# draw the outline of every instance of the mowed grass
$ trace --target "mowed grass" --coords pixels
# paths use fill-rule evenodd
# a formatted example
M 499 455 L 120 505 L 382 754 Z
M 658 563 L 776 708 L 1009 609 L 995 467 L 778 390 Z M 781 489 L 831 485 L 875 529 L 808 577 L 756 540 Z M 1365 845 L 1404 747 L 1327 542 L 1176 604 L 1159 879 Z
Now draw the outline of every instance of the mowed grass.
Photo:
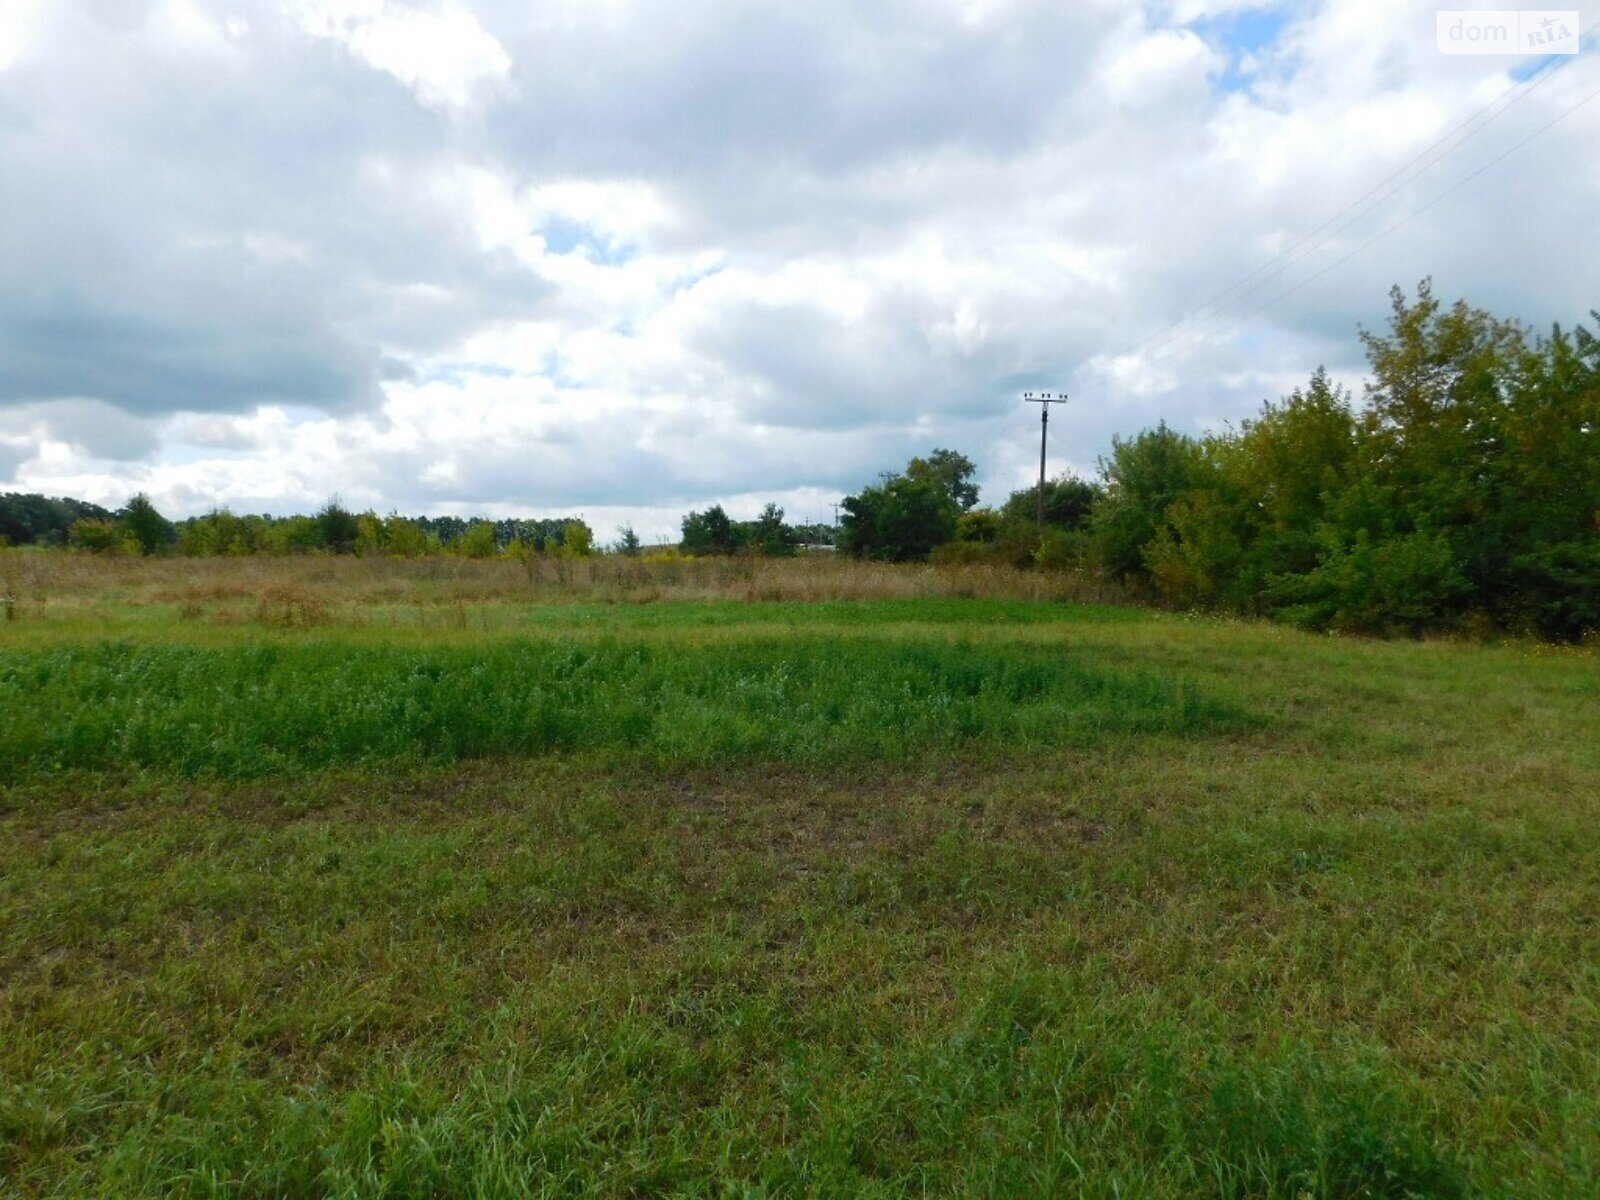
M 1600 667 L 1592 651 L 1318 639 L 1263 626 L 1030 602 L 938 599 L 823 604 L 469 605 L 436 626 L 414 610 L 281 630 L 108 599 L 107 642 L 79 607 L 0 631 L 0 1194 L 131 1196 L 1590 1196 L 1600 1173 Z

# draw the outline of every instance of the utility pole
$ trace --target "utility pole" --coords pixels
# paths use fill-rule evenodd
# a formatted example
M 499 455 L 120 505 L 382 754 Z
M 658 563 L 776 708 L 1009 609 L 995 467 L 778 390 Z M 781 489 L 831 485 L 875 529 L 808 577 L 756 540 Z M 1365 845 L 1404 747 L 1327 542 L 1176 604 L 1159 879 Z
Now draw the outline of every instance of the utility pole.
M 1049 408 L 1052 403 L 1064 404 L 1068 398 L 1067 393 L 1024 393 L 1024 402 L 1041 403 L 1041 438 L 1039 483 L 1037 497 L 1037 520 L 1039 532 L 1042 539 L 1045 525 L 1044 512 L 1046 473 L 1046 452 Z

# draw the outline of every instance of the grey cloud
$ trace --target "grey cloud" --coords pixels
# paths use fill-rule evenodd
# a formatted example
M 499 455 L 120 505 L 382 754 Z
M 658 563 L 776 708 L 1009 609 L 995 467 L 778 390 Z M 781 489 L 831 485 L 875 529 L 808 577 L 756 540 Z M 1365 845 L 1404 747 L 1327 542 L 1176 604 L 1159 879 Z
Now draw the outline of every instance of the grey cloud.
M 0 411 L 0 432 L 15 430 L 27 435 L 31 431 L 40 431 L 46 438 L 68 444 L 95 458 L 120 462 L 136 462 L 153 454 L 160 444 L 157 430 L 150 424 L 100 401 L 80 399 L 66 399 Z
M 959 147 L 976 156 L 976 168 L 1003 162 L 1070 125 L 1077 94 L 1104 33 L 1119 17 L 1105 8 L 1040 2 L 1010 6 L 1000 20 L 966 22 L 955 5 L 936 7 L 904 0 L 866 6 L 836 0 L 808 5 L 748 6 L 717 0 L 689 0 L 685 5 L 637 5 L 619 20 L 519 23 L 519 5 L 500 6 L 489 23 L 513 51 L 518 99 L 499 108 L 487 123 L 505 160 L 533 173 L 553 170 L 654 178 L 669 188 L 687 208 L 692 235 L 800 246 L 819 237 L 851 239 L 853 231 L 891 228 L 909 214 L 903 202 L 864 186 L 863 177 L 900 165 L 912 170 L 930 153 Z
M 101 310 L 92 298 L 67 295 L 45 310 L 0 309 L 0 401 L 22 402 L 64 396 L 92 396 L 144 414 L 186 409 L 244 411 L 266 402 L 289 402 L 336 409 L 355 407 L 372 399 L 376 354 L 349 344 L 327 329 L 292 313 L 270 314 L 175 307 L 160 314 Z
M 348 500 L 374 496 L 413 512 L 515 505 L 531 509 L 665 505 L 684 508 L 700 504 L 707 495 L 772 495 L 807 486 L 845 493 L 879 470 L 902 466 L 908 457 L 940 443 L 929 434 L 898 427 L 843 431 L 811 429 L 768 430 L 756 437 L 734 413 L 710 407 L 701 412 L 673 415 L 641 414 L 639 424 L 620 431 L 614 416 L 576 414 L 555 433 L 535 437 L 456 443 L 374 455 L 364 451 L 364 438 L 353 432 L 341 458 L 345 472 L 341 480 L 311 480 L 304 490 L 319 496 L 337 483 Z
M 399 84 L 294 29 L 274 5 L 245 5 L 252 31 L 231 48 L 180 53 L 144 25 L 156 9 L 67 4 L 52 6 L 45 53 L 0 75 L 0 256 L 0 405 L 88 395 L 134 412 L 245 411 L 267 402 L 296 403 L 335 412 L 370 406 L 385 375 L 383 348 L 421 354 L 448 345 L 488 319 L 531 311 L 541 290 L 529 273 L 485 255 L 467 221 L 415 189 L 415 181 L 451 156 L 448 129 Z
M 993 363 L 983 358 L 961 358 L 930 347 L 924 325 L 887 305 L 859 319 L 844 319 L 804 304 L 730 306 L 702 324 L 695 334 L 695 349 L 747 379 L 738 413 L 751 422 L 788 428 L 831 429 L 902 424 L 930 414 L 947 418 L 994 410 Z
M 33 456 L 33 451 L 25 446 L 0 442 L 0 480 L 11 480 L 18 468 Z
M 403 360 L 386 356 L 379 362 L 379 374 L 381 379 L 386 382 L 416 382 L 420 376 L 415 366 Z

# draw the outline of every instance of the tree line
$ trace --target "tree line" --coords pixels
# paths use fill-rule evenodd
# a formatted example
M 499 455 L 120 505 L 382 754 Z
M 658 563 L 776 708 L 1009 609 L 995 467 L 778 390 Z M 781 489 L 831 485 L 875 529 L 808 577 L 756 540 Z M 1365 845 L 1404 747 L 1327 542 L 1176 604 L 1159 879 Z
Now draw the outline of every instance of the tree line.
M 893 560 L 998 561 L 1079 568 L 1115 580 L 1135 596 L 1171 605 L 1274 617 L 1312 628 L 1387 633 L 1500 629 L 1571 641 L 1600 630 L 1600 338 L 1583 326 L 1542 335 L 1463 302 L 1444 306 L 1426 280 L 1412 298 L 1396 287 L 1386 330 L 1361 333 L 1371 373 L 1361 404 L 1319 369 L 1306 384 L 1235 428 L 1198 438 L 1164 425 L 1116 440 L 1095 481 L 1061 478 L 1046 485 L 1046 528 L 1041 539 L 1033 520 L 1037 489 L 1015 493 L 999 510 L 979 509 L 967 459 L 943 450 L 847 500 L 841 544 L 858 556 Z
M 77 521 L 86 519 L 109 521 L 115 518 L 114 512 L 92 503 L 68 498 L 52 498 L 37 494 L 3 493 L 0 497 L 0 545 L 17 545 L 63 546 L 67 544 L 71 527 Z
M 582 557 L 596 552 L 594 532 L 581 518 L 533 519 L 380 516 L 373 511 L 353 512 L 333 497 L 315 513 L 283 516 L 234 514 L 226 508 L 178 521 L 166 519 L 145 494 L 134 495 L 122 509 L 113 511 L 79 500 L 12 493 L 0 495 L 0 544 L 63 547 L 94 553 L 148 555 L 168 553 L 194 557 L 324 553 L 418 557 L 446 553 L 479 558 L 524 552 Z
M 319 553 L 416 557 L 445 553 L 478 558 L 532 553 L 582 557 L 600 552 L 592 528 L 580 517 L 549 519 L 379 516 L 375 511 L 353 512 L 334 497 L 313 515 L 239 515 L 225 508 L 175 522 L 163 516 L 145 493 L 136 494 L 119 511 L 77 500 L 9 492 L 0 496 L 0 545 L 63 547 L 94 553 L 201 557 Z M 747 554 L 791 556 L 807 545 L 832 544 L 835 530 L 826 524 L 788 524 L 782 508 L 770 503 L 753 521 L 736 521 L 719 505 L 684 515 L 681 543 L 649 549 L 695 556 Z M 625 555 L 640 555 L 647 550 L 631 526 L 624 526 L 608 552 Z

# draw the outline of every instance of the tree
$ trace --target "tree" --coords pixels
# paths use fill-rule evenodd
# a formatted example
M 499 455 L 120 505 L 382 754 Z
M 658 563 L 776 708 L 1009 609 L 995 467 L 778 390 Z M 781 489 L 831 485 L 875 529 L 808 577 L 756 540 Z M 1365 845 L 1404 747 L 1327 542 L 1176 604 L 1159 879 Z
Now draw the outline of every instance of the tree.
M 179 552 L 190 556 L 243 556 L 257 551 L 257 527 L 250 519 L 238 517 L 225 507 L 182 522 L 177 527 L 177 540 Z
M 726 555 L 734 553 L 738 547 L 736 534 L 733 523 L 719 504 L 700 512 L 692 511 L 684 516 L 681 523 L 682 535 L 681 545 L 684 552 L 693 555 Z
M 316 515 L 315 519 L 321 546 L 334 554 L 347 554 L 353 552 L 360 533 L 358 518 L 343 506 L 339 497 L 335 495 L 329 499 Z
M 773 503 L 768 503 L 754 522 L 740 523 L 735 532 L 736 545 L 773 557 L 789 556 L 794 555 L 798 539 L 795 533 L 784 521 L 784 511 Z
M 1535 565 L 1553 546 L 1570 541 L 1579 552 L 1595 535 L 1592 518 L 1600 499 L 1594 442 L 1572 435 L 1583 427 L 1586 390 L 1575 344 L 1557 329 L 1550 339 L 1536 342 L 1523 327 L 1461 302 L 1445 308 L 1424 279 L 1414 300 L 1393 289 L 1389 327 L 1382 333 L 1362 332 L 1373 374 L 1360 424 L 1359 452 L 1364 488 L 1376 500 L 1341 523 L 1342 551 L 1363 531 L 1377 548 L 1390 539 L 1409 539 L 1422 549 L 1400 561 L 1427 565 L 1411 573 L 1418 587 L 1433 581 L 1439 589 L 1430 610 L 1462 616 L 1472 606 L 1504 624 L 1534 620 L 1553 590 L 1567 591 L 1569 580 L 1541 579 Z M 1436 564 L 1446 551 L 1451 561 L 1448 572 Z
M 147 495 L 141 492 L 130 499 L 120 516 L 122 528 L 143 556 L 156 554 L 167 546 L 174 536 L 173 524 L 159 513 Z
M 281 519 L 275 528 L 281 532 L 284 553 L 305 554 L 327 547 L 324 527 L 317 517 L 300 514 Z
M 1044 492 L 1044 518 L 1047 526 L 1068 530 L 1080 529 L 1087 526 L 1095 508 L 1103 496 L 1103 489 L 1093 482 L 1082 480 L 1070 475 L 1062 475 L 1046 482 Z M 1027 489 L 1013 492 L 1001 510 L 1001 514 L 1006 521 L 1037 523 L 1039 488 L 1037 484 Z
M 642 546 L 641 541 L 632 526 L 629 524 L 622 527 L 619 531 L 619 538 L 615 548 L 617 553 L 624 556 L 635 557 L 640 554 Z
M 498 551 L 494 525 L 487 521 L 476 521 L 471 524 L 466 531 L 451 547 L 454 552 L 464 557 L 481 559 L 493 557 Z
M 73 522 L 87 519 L 110 522 L 116 518 L 112 512 L 98 505 L 69 498 L 49 498 L 39 494 L 8 493 L 0 496 L 0 537 L 12 546 L 35 545 L 53 546 L 67 544 Z
M 593 531 L 584 521 L 574 519 L 565 523 L 561 552 L 564 557 L 579 558 L 591 556 L 594 545 Z
M 1275 581 L 1314 570 L 1326 554 L 1325 528 L 1339 496 L 1347 493 L 1355 444 L 1355 421 L 1348 399 L 1319 369 L 1306 389 L 1299 389 L 1279 404 L 1265 403 L 1258 418 L 1244 422 L 1238 432 L 1210 437 L 1197 443 L 1198 459 L 1187 487 L 1165 509 L 1161 526 L 1143 551 L 1144 565 L 1159 594 L 1168 602 L 1256 613 L 1270 610 Z
M 933 550 L 955 538 L 958 518 L 976 504 L 979 490 L 970 482 L 976 466 L 962 454 L 940 448 L 924 458 L 912 458 L 903 473 L 844 499 L 838 545 L 854 555 L 888 561 L 926 560 Z
M 1568 336 L 1558 325 L 1551 335 L 1524 349 L 1503 426 L 1505 466 L 1501 472 L 1500 506 L 1491 518 L 1504 552 L 1504 573 L 1496 590 L 1495 616 L 1503 624 L 1554 638 L 1577 640 L 1600 627 L 1600 339 L 1581 326 Z
M 833 546 L 838 532 L 836 525 L 826 522 L 816 522 L 789 526 L 797 547 L 819 545 Z
M 369 511 L 358 516 L 358 532 L 354 547 L 355 554 L 364 555 L 374 555 L 383 553 L 387 546 L 387 530 L 385 522 L 373 512 Z
M 844 499 L 840 545 L 856 556 L 895 562 L 925 560 L 935 548 L 954 538 L 960 508 L 947 490 L 934 480 L 901 476 Z
M 1095 507 L 1093 536 L 1097 555 L 1107 573 L 1120 580 L 1148 579 L 1147 551 L 1159 534 L 1169 529 L 1168 510 L 1197 480 L 1204 466 L 1204 455 L 1198 441 L 1172 430 L 1163 422 L 1129 440 L 1114 438 L 1112 456 L 1101 463 L 1106 489 L 1104 499 Z
M 1169 602 L 1186 606 L 1233 607 L 1253 612 L 1260 582 L 1251 572 L 1249 558 L 1252 528 L 1250 500 L 1233 485 L 1223 466 L 1232 446 L 1226 439 L 1209 439 L 1201 444 L 1205 467 L 1200 477 L 1165 508 L 1155 534 L 1142 550 L 1144 568 L 1160 597 Z
M 979 497 L 979 489 L 971 480 L 976 471 L 975 465 L 966 456 L 947 449 L 936 449 L 926 458 L 912 458 L 903 475 L 913 481 L 932 484 L 943 492 L 960 511 L 968 511 L 976 505 Z
M 1307 624 L 1362 632 L 1413 635 L 1451 624 L 1468 596 L 1469 583 L 1461 573 L 1448 539 L 1440 533 L 1420 530 L 1376 539 L 1363 529 L 1350 541 L 1331 535 L 1320 565 L 1308 573 L 1278 579 L 1272 593 L 1279 613 Z
M 383 520 L 383 534 L 382 541 L 389 555 L 410 558 L 421 557 L 427 554 L 432 547 L 428 536 L 417 522 L 392 513 Z
M 1232 452 L 1225 456 L 1223 469 L 1233 486 L 1247 499 L 1255 546 L 1251 555 L 1259 586 L 1266 587 L 1274 577 L 1309 571 L 1317 565 L 1321 551 L 1319 532 L 1332 519 L 1339 498 L 1348 492 L 1357 454 L 1357 421 L 1349 396 L 1331 382 L 1325 370 L 1318 368 L 1305 389 L 1298 389 L 1278 404 L 1266 403 L 1258 418 L 1244 422 Z

